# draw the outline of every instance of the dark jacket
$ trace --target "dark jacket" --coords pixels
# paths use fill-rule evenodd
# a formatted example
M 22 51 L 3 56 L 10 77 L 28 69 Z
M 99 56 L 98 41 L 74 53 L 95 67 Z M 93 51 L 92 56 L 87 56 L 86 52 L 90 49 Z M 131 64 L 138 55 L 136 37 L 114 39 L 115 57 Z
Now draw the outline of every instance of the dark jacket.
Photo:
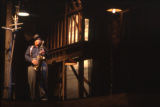
M 38 47 L 34 47 L 36 46 L 32 45 L 28 47 L 25 53 L 25 57 L 26 61 L 30 63 L 31 64 L 32 64 L 32 60 L 33 58 L 37 58 L 37 55 L 39 55 L 40 48 Z M 46 51 L 45 58 L 47 55 L 47 51 L 45 47 L 44 50 Z M 31 48 L 32 46 L 32 50 Z

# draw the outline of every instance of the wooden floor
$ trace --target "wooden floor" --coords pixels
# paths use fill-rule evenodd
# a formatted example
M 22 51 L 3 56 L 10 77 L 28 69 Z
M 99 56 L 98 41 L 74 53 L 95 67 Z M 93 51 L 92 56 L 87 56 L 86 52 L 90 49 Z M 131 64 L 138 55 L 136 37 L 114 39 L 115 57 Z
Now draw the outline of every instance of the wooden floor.
M 35 101 L 37 102 L 25 101 L 13 101 L 1 100 L 1 107 L 160 107 L 160 93 L 135 93 L 129 94 L 123 93 L 121 94 L 115 94 L 111 96 L 109 96 L 93 97 L 82 99 L 73 100 L 61 101 L 53 101 L 55 100 L 45 102 Z
M 55 101 L 39 102 L 23 101 L 10 101 L 2 100 L 1 103 L 1 107 L 128 107 L 128 95 L 124 93 L 122 94 L 120 94 L 109 96 L 94 97 L 82 99 L 75 100 L 61 101 Z

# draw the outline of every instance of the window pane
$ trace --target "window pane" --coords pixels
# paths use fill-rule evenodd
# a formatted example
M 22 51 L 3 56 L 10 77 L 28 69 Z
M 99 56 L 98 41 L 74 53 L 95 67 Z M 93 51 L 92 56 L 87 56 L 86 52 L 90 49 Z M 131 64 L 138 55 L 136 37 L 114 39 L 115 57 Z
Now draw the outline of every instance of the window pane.
M 88 38 L 89 32 L 89 19 L 85 19 L 85 26 L 84 37 L 85 41 L 88 41 L 89 37 Z

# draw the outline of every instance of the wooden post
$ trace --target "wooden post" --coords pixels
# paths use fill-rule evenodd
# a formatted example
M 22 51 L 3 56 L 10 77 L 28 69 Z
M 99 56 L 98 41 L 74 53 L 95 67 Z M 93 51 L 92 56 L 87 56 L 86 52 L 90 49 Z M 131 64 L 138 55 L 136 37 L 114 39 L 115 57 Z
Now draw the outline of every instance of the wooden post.
M 4 79 L 3 81 L 4 77 L 4 59 L 5 59 L 4 55 L 5 51 L 4 53 L 5 46 L 4 48 L 5 38 L 5 31 L 2 29 L 0 29 L 0 48 L 1 46 L 0 51 L 0 79 L 1 77 L 0 81 L 1 85 L 0 90 L 0 98 L 2 98 L 3 86 L 4 85 L 3 83 Z M 1 0 L 0 3 L 0 15 L 1 13 L 0 20 L 0 26 L 3 26 L 6 22 L 5 23 L 6 19 L 5 20 L 6 16 L 6 14 L 5 16 L 7 8 L 6 7 L 6 0 Z
M 10 58 L 10 54 L 11 54 L 9 50 L 10 50 L 10 44 L 12 40 L 12 32 L 8 30 L 6 30 L 5 41 L 5 61 L 4 76 L 4 82 L 3 97 L 5 99 L 10 99 L 11 97 L 11 90 L 12 86 L 11 88 L 12 78 L 11 78 L 12 76 L 12 72 L 10 68 L 11 63 Z M 13 5 L 11 1 L 10 3 L 8 0 L 7 7 L 7 13 L 6 20 L 6 24 L 7 28 L 11 23 L 12 25 L 12 9 Z
M 64 61 L 62 61 L 62 100 L 66 99 L 65 98 L 65 68 Z
M 79 88 L 79 97 L 82 98 L 83 98 L 84 94 L 83 92 L 84 82 L 84 62 L 85 61 L 81 60 L 79 62 L 79 72 L 78 70 L 79 78 L 79 86 L 78 84 Z

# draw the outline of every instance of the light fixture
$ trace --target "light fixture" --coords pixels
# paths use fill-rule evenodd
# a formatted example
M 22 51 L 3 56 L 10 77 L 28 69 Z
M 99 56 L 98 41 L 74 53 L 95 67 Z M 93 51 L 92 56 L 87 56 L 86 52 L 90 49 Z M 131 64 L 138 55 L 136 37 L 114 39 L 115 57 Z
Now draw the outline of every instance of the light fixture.
M 19 16 L 29 16 L 30 15 L 24 8 L 24 6 L 20 6 L 20 4 L 16 6 L 16 14 Z
M 21 16 L 29 16 L 30 14 L 24 11 L 20 11 L 16 13 L 18 14 L 16 15 Z
M 117 13 L 122 12 L 122 9 L 114 8 L 109 8 L 111 9 L 107 9 L 106 11 L 111 12 L 114 14 Z
M 76 65 L 78 63 L 76 61 L 70 58 L 71 59 L 67 59 L 65 62 L 65 65 Z

